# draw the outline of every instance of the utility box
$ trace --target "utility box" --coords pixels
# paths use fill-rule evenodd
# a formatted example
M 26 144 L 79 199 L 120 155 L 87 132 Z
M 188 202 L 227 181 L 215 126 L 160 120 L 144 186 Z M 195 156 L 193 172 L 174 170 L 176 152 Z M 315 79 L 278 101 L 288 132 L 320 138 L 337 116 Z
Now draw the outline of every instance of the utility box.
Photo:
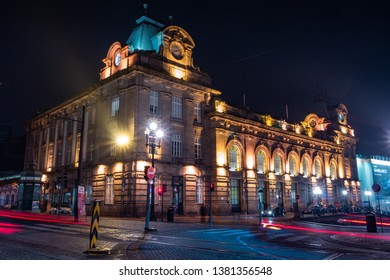
M 367 232 L 377 232 L 376 217 L 374 213 L 366 213 L 365 216 L 366 216 L 366 220 Z
M 171 206 L 170 206 L 167 211 L 167 221 L 169 222 L 173 222 L 174 220 L 174 208 Z

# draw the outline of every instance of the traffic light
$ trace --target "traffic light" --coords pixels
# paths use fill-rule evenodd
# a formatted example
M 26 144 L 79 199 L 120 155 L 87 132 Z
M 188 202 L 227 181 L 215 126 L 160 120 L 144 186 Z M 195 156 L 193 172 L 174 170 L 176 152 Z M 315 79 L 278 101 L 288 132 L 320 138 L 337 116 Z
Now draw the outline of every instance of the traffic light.
M 63 172 L 62 177 L 62 183 L 65 188 L 67 185 L 67 172 Z
M 163 195 L 164 191 L 163 187 L 160 185 L 158 188 L 158 193 L 161 197 Z
M 164 193 L 167 192 L 167 185 L 165 184 L 163 184 L 163 191 Z
M 210 191 L 213 192 L 215 188 L 214 183 L 211 183 L 210 186 Z
M 61 186 L 63 185 L 62 177 L 60 176 L 58 177 L 57 178 L 56 185 Z

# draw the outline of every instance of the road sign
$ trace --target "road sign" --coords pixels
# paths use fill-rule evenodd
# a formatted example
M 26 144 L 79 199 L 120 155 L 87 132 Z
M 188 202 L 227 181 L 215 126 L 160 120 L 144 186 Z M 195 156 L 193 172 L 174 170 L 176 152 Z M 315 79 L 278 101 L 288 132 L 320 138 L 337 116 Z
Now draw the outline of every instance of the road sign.
M 147 170 L 147 172 L 146 176 L 151 180 L 153 180 L 155 176 L 155 171 L 153 167 L 149 166 Z
M 63 187 L 60 185 L 56 185 L 56 189 L 61 189 Z
M 379 184 L 375 183 L 372 185 L 372 190 L 376 193 L 380 192 L 381 188 L 381 186 Z

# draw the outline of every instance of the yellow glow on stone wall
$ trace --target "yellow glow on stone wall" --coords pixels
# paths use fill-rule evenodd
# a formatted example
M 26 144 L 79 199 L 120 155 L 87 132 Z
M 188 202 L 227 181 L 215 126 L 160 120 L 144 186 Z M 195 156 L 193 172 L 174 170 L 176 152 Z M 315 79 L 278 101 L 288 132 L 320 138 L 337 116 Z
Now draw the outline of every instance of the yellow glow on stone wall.
M 222 167 L 218 167 L 217 170 L 217 175 L 220 176 L 226 176 L 227 174 L 226 173 L 226 169 Z
M 224 166 L 226 162 L 225 157 L 225 156 L 224 152 L 218 152 L 217 155 L 217 165 L 220 166 Z
M 104 165 L 99 165 L 97 172 L 98 176 L 99 175 L 105 174 L 106 166 Z
M 182 79 L 185 75 L 185 71 L 182 70 L 174 67 L 171 67 L 170 72 L 171 75 L 179 79 Z
M 249 169 L 253 169 L 254 167 L 254 161 L 252 156 L 247 156 L 247 168 Z
M 189 166 L 184 167 L 184 174 L 192 175 L 196 175 L 195 167 L 191 165 L 187 165 Z
M 215 110 L 220 113 L 222 113 L 226 112 L 226 103 L 218 100 L 216 100 L 215 103 Z
M 114 167 L 114 172 L 122 172 L 122 166 L 123 164 L 119 162 L 120 163 L 116 163 Z
M 145 161 L 137 161 L 136 166 L 136 170 L 139 171 L 144 171 L 144 169 L 147 164 L 147 162 Z
M 265 124 L 268 126 L 272 126 L 272 117 L 270 115 L 266 115 L 265 118 Z

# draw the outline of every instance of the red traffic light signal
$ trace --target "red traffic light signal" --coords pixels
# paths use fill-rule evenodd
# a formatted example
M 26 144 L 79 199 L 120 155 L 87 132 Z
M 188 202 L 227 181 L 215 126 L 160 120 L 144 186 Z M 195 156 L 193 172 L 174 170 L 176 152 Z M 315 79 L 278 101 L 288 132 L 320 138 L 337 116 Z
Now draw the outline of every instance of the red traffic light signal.
M 163 196 L 164 190 L 162 186 L 159 186 L 158 189 L 158 193 L 161 197 L 162 194 Z
M 215 188 L 214 183 L 211 183 L 210 186 L 210 191 L 213 192 Z

